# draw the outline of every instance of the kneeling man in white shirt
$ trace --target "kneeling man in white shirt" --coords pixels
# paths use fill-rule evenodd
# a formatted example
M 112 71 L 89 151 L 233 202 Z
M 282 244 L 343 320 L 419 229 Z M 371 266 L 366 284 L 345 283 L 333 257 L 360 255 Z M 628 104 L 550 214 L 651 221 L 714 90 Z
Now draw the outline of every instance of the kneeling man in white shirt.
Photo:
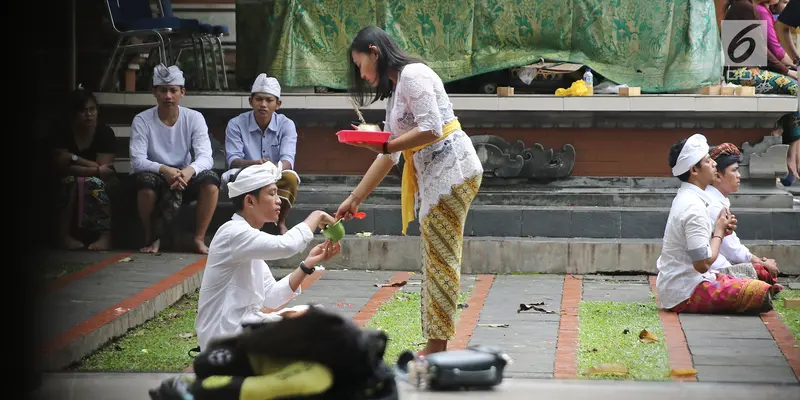
M 770 311 L 773 307 L 770 291 L 772 285 L 756 279 L 738 278 L 713 272 L 710 268 L 717 258 L 724 237 L 736 229 L 736 220 L 727 208 L 722 209 L 714 221 L 706 211 L 712 201 L 704 189 L 714 181 L 716 164 L 710 157 L 706 138 L 699 133 L 677 143 L 670 148 L 669 163 L 673 173 L 682 183 L 672 204 L 664 234 L 661 254 L 657 261 L 658 275 L 656 284 L 662 307 L 675 312 L 706 313 L 756 313 Z
M 298 268 L 280 281 L 276 281 L 264 260 L 272 260 L 289 258 L 306 248 L 311 241 L 315 228 L 336 222 L 330 215 L 322 211 L 313 211 L 304 222 L 298 224 L 282 235 L 272 235 L 259 230 L 266 222 L 277 222 L 282 204 L 276 183 L 281 177 L 281 170 L 270 162 L 243 168 L 227 186 L 236 212 L 231 219 L 218 229 L 211 243 L 199 295 L 198 312 L 195 323 L 200 349 L 204 349 L 213 338 L 240 333 L 243 323 L 257 323 L 277 320 L 283 317 L 280 312 L 270 312 L 262 309 L 277 310 L 302 292 L 300 283 L 314 271 L 316 265 L 331 258 L 340 252 L 340 245 L 327 241 L 313 248 Z

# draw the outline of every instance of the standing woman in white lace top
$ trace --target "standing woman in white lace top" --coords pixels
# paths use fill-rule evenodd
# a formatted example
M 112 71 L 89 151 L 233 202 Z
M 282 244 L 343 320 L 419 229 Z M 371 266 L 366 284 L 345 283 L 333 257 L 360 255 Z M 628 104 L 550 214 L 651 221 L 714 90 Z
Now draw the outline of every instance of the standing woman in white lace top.
M 438 75 L 424 63 L 404 52 L 386 32 L 371 25 L 361 30 L 350 45 L 351 87 L 350 94 L 359 106 L 366 106 L 377 100 L 387 99 L 384 131 L 392 132 L 389 141 L 383 144 L 356 144 L 379 153 L 360 183 L 339 207 L 335 217 L 352 218 L 364 200 L 379 184 L 403 154 L 405 160 L 402 183 L 402 234 L 406 233 L 407 225 L 418 212 L 423 246 L 423 279 L 421 293 L 421 311 L 423 335 L 428 341 L 423 353 L 428 354 L 446 350 L 448 341 L 455 338 L 455 318 L 459 290 L 464 226 L 469 208 L 481 185 L 483 169 L 470 139 L 461 128 L 443 84 Z

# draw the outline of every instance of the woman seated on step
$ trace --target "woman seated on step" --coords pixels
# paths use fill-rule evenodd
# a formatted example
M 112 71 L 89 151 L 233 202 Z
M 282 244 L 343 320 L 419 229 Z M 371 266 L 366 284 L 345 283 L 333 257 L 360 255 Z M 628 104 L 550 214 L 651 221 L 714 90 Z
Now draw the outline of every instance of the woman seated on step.
M 111 228 L 110 189 L 118 185 L 113 166 L 116 140 L 113 130 L 106 124 L 98 123 L 98 112 L 96 99 L 90 91 L 79 88 L 72 92 L 67 104 L 68 108 L 66 124 L 58 126 L 53 132 L 54 165 L 58 179 L 58 195 L 55 203 L 59 213 L 56 228 L 59 246 L 65 249 L 74 250 L 84 248 L 85 243 L 75 237 L 76 233 L 82 236 L 87 233 L 91 234 L 93 242 L 88 246 L 88 250 L 107 250 L 112 246 Z
M 764 20 L 767 25 L 767 36 L 765 40 L 767 48 L 767 67 L 762 67 L 754 65 L 749 67 L 732 68 L 726 73 L 725 78 L 727 82 L 744 86 L 754 86 L 757 94 L 782 94 L 797 95 L 797 71 L 792 69 L 793 62 L 786 54 L 777 38 L 773 24 L 773 18 L 767 8 L 764 1 L 759 0 L 755 6 L 751 0 L 731 0 L 724 20 Z

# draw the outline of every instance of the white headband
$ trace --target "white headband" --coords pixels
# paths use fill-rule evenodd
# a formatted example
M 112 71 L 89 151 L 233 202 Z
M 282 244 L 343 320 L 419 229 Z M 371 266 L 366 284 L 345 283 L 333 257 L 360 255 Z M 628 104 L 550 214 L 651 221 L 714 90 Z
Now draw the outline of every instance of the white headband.
M 263 164 L 257 164 L 246 167 L 239 172 L 234 181 L 227 184 L 230 199 L 238 196 L 261 188 L 277 182 L 281 178 L 282 174 L 281 170 L 272 163 L 268 161 Z
M 678 176 L 687 172 L 708 154 L 709 148 L 706 137 L 701 134 L 695 134 L 687 139 L 678 157 L 676 164 L 672 169 L 673 176 Z
M 167 68 L 164 64 L 160 64 L 155 67 L 153 75 L 153 86 L 169 85 L 170 86 L 184 86 L 185 82 L 183 72 L 178 67 L 174 65 Z
M 281 88 L 279 83 L 277 79 L 273 77 L 269 77 L 264 73 L 260 73 L 254 82 L 251 89 L 251 93 L 264 93 L 273 95 L 278 98 L 280 98 L 281 92 Z

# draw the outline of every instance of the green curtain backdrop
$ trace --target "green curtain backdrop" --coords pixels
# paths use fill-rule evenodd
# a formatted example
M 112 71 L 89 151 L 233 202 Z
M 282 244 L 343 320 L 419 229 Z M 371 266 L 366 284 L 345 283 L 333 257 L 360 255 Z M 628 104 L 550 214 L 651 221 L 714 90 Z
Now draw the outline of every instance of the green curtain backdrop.
M 347 49 L 352 39 L 363 26 L 372 25 L 382 27 L 410 53 L 423 58 L 447 82 L 497 70 L 531 64 L 541 59 L 582 63 L 615 82 L 641 87 L 643 92 L 666 92 L 693 89 L 719 82 L 722 72 L 723 60 L 713 1 L 707 0 L 426 0 L 237 0 L 237 81 L 246 88 L 261 71 L 277 77 L 282 85 L 297 87 L 322 86 L 345 90 L 347 83 Z

